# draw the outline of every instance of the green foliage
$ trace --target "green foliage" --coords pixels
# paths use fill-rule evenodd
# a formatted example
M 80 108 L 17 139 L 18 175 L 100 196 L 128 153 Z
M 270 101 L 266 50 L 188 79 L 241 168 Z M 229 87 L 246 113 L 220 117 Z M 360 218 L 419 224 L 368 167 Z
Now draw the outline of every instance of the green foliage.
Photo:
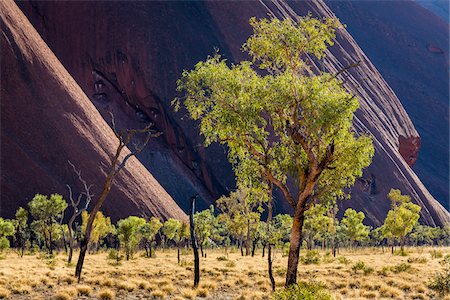
M 312 251 L 307 251 L 305 255 L 301 256 L 300 257 L 301 264 L 302 263 L 306 265 L 313 264 L 319 264 L 320 262 L 320 255 L 318 251 L 316 250 L 310 250 Z
M 16 210 L 15 217 L 17 217 L 13 221 L 14 226 L 15 230 L 15 240 L 17 244 L 17 248 L 21 250 L 21 252 L 19 251 L 20 255 L 23 255 L 27 240 L 29 239 L 29 231 L 27 221 L 28 223 L 28 213 L 24 208 L 20 207 Z
M 354 273 L 357 273 L 357 271 L 364 270 L 366 267 L 365 263 L 363 261 L 359 261 L 355 263 L 351 268 Z
M 108 259 L 108 264 L 115 265 L 119 265 L 121 260 L 123 258 L 116 249 L 111 248 L 111 249 L 108 250 L 107 261 Z
M 32 200 L 28 204 L 31 214 L 35 220 L 32 225 L 36 234 L 45 241 L 46 246 L 50 253 L 52 253 L 53 241 L 59 239 L 56 237 L 61 235 L 60 231 L 57 229 L 58 223 L 57 221 L 62 218 L 63 213 L 67 207 L 67 203 L 60 194 L 52 194 L 49 199 L 46 195 L 36 194 Z
M 325 286 L 320 283 L 314 282 L 300 282 L 299 284 L 293 285 L 286 288 L 279 289 L 273 294 L 272 299 L 275 300 L 331 300 L 335 298 L 325 289 Z
M 211 205 L 209 209 L 206 209 L 202 211 L 195 213 L 194 216 L 195 231 L 198 243 L 201 245 L 205 245 L 210 237 L 214 233 L 214 229 L 216 224 L 216 220 L 214 216 L 214 207 Z
M 400 190 L 395 189 L 391 189 L 388 196 L 391 200 L 391 209 L 388 213 L 383 226 L 383 232 L 385 237 L 389 239 L 396 239 L 400 241 L 402 248 L 403 246 L 405 237 L 412 231 L 414 227 L 417 223 L 419 218 L 420 206 L 415 204 L 411 203 L 409 196 L 401 194 Z
M 146 256 L 149 257 L 151 253 L 152 246 L 152 242 L 153 242 L 157 234 L 160 230 L 163 225 L 159 218 L 153 217 L 151 217 L 150 220 L 140 227 L 140 234 L 142 235 L 142 239 L 144 246 L 146 250 Z
M 10 248 L 10 244 L 9 240 L 6 237 L 2 236 L 4 237 L 0 237 L 0 253 L 1 253 L 5 250 Z
M 319 20 L 307 16 L 295 24 L 288 20 L 250 20 L 255 32 L 243 47 L 253 60 L 229 66 L 218 54 L 196 64 L 193 70 L 183 72 L 182 77 L 178 82 L 178 90 L 184 93 L 183 102 L 193 120 L 200 120 L 200 132 L 205 138 L 205 146 L 215 142 L 228 145 L 228 156 L 234 167 L 238 183 L 245 183 L 253 189 L 264 190 L 264 183 L 270 181 L 283 190 L 286 201 L 295 206 L 295 198 L 285 186 L 288 175 L 301 183 L 300 190 L 305 189 L 304 183 L 306 179 L 314 184 L 316 199 L 329 200 L 344 196 L 344 189 L 354 184 L 355 178 L 362 175 L 362 169 L 369 165 L 374 152 L 370 136 L 364 134 L 356 135 L 352 130 L 353 114 L 358 107 L 358 100 L 348 93 L 334 74 L 322 73 L 312 77 L 302 55 L 307 54 L 320 58 L 334 37 L 334 31 L 340 25 L 336 19 Z M 176 109 L 180 107 L 180 98 L 173 101 Z M 268 71 L 261 75 L 256 71 L 261 68 Z M 312 167 L 317 174 L 311 178 Z
M 117 226 L 117 230 L 118 236 L 121 246 L 125 248 L 126 257 L 127 261 L 131 256 L 132 257 L 134 253 L 136 248 L 140 242 L 142 238 L 140 228 L 146 223 L 145 219 L 134 216 L 129 217 L 118 221 Z
M 278 214 L 273 218 L 272 223 L 270 229 L 271 229 L 270 234 L 270 240 L 271 244 L 278 244 L 279 242 L 283 243 L 287 243 L 289 241 L 290 237 L 290 233 L 292 226 L 293 220 L 291 216 L 287 214 Z
M 358 261 L 351 267 L 352 271 L 356 274 L 359 272 L 357 271 L 362 271 L 364 275 L 368 275 L 374 272 L 374 270 L 372 267 L 368 266 L 363 262 L 362 261 Z
M 327 209 L 324 205 L 316 204 L 311 207 L 305 214 L 305 218 L 303 228 L 303 235 L 308 244 L 308 248 L 312 249 L 316 240 L 324 240 L 330 232 L 335 231 L 334 224 L 334 217 L 329 217 Z
M 341 256 L 337 258 L 337 259 L 339 263 L 347 265 L 351 263 L 351 260 L 344 256 Z
M 349 208 L 345 212 L 342 220 L 341 221 L 341 227 L 343 232 L 349 240 L 354 243 L 362 240 L 368 236 L 370 230 L 370 226 L 365 226 L 363 223 L 365 216 L 363 212 L 357 212 L 353 209 Z
M 0 219 L 0 237 L 3 238 L 3 237 L 5 238 L 9 236 L 12 236 L 15 232 L 15 230 L 14 225 L 12 221 L 1 218 Z
M 89 241 L 91 245 L 97 247 L 99 242 L 100 241 L 105 238 L 108 234 L 113 232 L 114 228 L 109 217 L 105 217 L 103 213 L 100 211 L 96 213 L 93 223 Z M 87 211 L 83 211 L 81 215 L 82 219 L 82 225 L 81 229 L 84 236 L 85 235 L 87 223 L 89 218 L 89 215 Z
M 32 215 L 35 220 L 41 220 L 47 223 L 53 222 L 61 218 L 62 214 L 67 207 L 67 202 L 63 199 L 61 195 L 57 194 L 52 194 L 49 199 L 46 195 L 36 194 L 32 200 L 28 204 Z
M 397 273 L 409 271 L 411 269 L 411 265 L 408 263 L 400 263 L 390 268 L 392 272 Z
M 441 272 L 437 272 L 430 280 L 428 284 L 428 287 L 438 293 L 438 295 L 442 297 L 446 295 L 450 294 L 450 255 L 446 255 L 445 259 L 440 263 L 444 266 L 444 270 Z

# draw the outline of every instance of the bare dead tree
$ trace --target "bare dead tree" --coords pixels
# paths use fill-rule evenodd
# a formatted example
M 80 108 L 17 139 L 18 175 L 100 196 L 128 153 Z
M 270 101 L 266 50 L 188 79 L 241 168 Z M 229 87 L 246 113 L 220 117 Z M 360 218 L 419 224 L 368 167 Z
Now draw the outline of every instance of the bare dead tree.
M 160 136 L 162 132 L 153 132 L 152 129 L 153 124 L 151 123 L 144 128 L 140 129 L 127 129 L 118 131 L 114 120 L 114 116 L 111 112 L 112 128 L 116 137 L 119 142 L 115 155 L 111 159 L 111 164 L 107 173 L 107 176 L 103 185 L 102 191 L 97 199 L 87 222 L 85 235 L 80 242 L 80 253 L 76 267 L 75 274 L 80 282 L 82 269 L 89 242 L 95 216 L 102 206 L 106 199 L 110 191 L 115 176 L 125 167 L 126 163 L 130 158 L 139 154 L 143 150 L 150 140 L 152 138 Z M 136 143 L 130 144 L 136 135 L 137 134 L 146 134 L 145 140 L 140 144 Z M 122 151 L 128 147 L 130 151 L 122 160 L 121 157 Z
M 70 264 L 72 260 L 73 251 L 74 245 L 74 239 L 73 230 L 74 232 L 73 224 L 77 217 L 81 215 L 83 211 L 86 211 L 92 199 L 93 195 L 90 190 L 93 185 L 88 185 L 86 181 L 82 178 L 81 174 L 81 170 L 77 170 L 74 164 L 70 161 L 67 161 L 72 168 L 74 172 L 83 186 L 83 192 L 80 192 L 77 198 L 75 199 L 71 188 L 67 183 L 66 185 L 69 191 L 69 196 L 70 204 L 73 210 L 70 218 L 68 223 L 69 245 L 68 263 Z M 81 204 L 84 197 L 84 205 Z
M 194 217 L 195 211 L 195 199 L 197 198 L 198 194 L 194 195 L 196 196 L 191 197 L 190 202 L 190 211 L 189 215 L 190 225 L 190 234 L 191 242 L 193 250 L 194 258 L 194 287 L 197 287 L 199 283 L 200 279 L 200 265 L 198 249 L 198 245 L 196 236 L 195 231 Z

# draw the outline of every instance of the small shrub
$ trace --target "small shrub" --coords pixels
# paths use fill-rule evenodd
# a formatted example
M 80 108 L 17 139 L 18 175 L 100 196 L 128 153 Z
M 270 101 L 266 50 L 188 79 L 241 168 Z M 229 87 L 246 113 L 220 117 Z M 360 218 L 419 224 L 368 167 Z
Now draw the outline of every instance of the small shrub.
M 315 282 L 302 282 L 296 285 L 291 285 L 290 287 L 277 290 L 273 295 L 273 300 L 295 300 L 299 299 L 306 300 L 330 300 L 334 299 L 332 296 L 325 288 L 322 284 Z
M 383 276 L 387 276 L 390 270 L 390 267 L 386 266 L 383 266 L 381 270 L 376 272 L 378 273 L 376 274 Z
M 436 273 L 430 280 L 428 284 L 428 287 L 432 290 L 436 292 L 441 296 L 447 295 L 450 294 L 450 268 L 442 272 L 438 273 Z
M 220 256 L 216 258 L 218 261 L 227 261 L 228 259 L 228 258 L 224 256 Z
M 109 289 L 103 289 L 97 295 L 100 300 L 114 300 L 115 298 L 115 293 Z
M 354 264 L 351 268 L 352 270 L 355 274 L 359 271 L 361 271 L 365 269 L 366 267 L 365 263 L 362 261 L 358 261 L 358 262 Z
M 395 273 L 405 272 L 411 269 L 411 265 L 407 263 L 401 263 L 391 267 L 391 271 Z
M 237 264 L 233 261 L 228 261 L 225 266 L 230 268 L 234 268 L 236 265 Z
M 411 257 L 407 259 L 407 262 L 410 263 L 419 263 L 421 264 L 426 263 L 429 261 L 424 257 Z
M 112 248 L 108 250 L 108 257 L 107 255 L 108 264 L 113 265 L 120 265 L 120 261 L 123 259 L 123 255 L 119 255 L 118 251 L 116 249 Z
M 306 265 L 313 264 L 319 264 L 320 262 L 320 255 L 318 251 L 314 250 L 310 251 L 307 251 L 305 255 L 300 257 L 300 261 L 304 264 Z
M 431 249 L 430 254 L 432 258 L 432 259 L 436 259 L 441 258 L 443 257 L 443 253 L 441 251 L 437 250 L 432 250 Z
M 351 263 L 351 260 L 343 256 L 341 256 L 337 258 L 337 260 L 340 264 L 344 264 L 347 265 Z
M 371 266 L 366 266 L 363 270 L 364 275 L 368 275 L 373 273 L 374 272 L 374 268 L 370 267 Z

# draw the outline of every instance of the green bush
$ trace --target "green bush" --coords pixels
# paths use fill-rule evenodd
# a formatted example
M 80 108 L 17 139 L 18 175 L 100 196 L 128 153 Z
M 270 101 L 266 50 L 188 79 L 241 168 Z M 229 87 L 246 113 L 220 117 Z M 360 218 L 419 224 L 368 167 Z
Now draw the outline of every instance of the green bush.
M 373 273 L 374 272 L 374 268 L 370 267 L 371 266 L 366 266 L 363 270 L 364 275 L 368 275 Z
M 383 276 L 387 276 L 391 268 L 387 266 L 383 266 L 381 270 L 377 271 L 377 274 Z
M 357 271 L 364 270 L 366 267 L 365 263 L 362 261 L 358 261 L 358 262 L 354 264 L 351 268 L 354 273 L 357 273 Z
M 343 256 L 338 257 L 337 259 L 339 263 L 347 265 L 351 263 L 351 260 Z
M 437 273 L 436 273 L 434 277 L 429 281 L 428 286 L 430 289 L 436 292 L 441 296 L 445 295 L 450 294 L 450 268 L 449 268 L 443 272 Z
M 391 271 L 395 273 L 405 272 L 411 269 L 411 265 L 407 263 L 401 263 L 391 267 Z
M 313 264 L 319 264 L 320 262 L 320 255 L 318 251 L 314 250 L 310 251 L 307 251 L 305 255 L 304 256 L 300 256 L 300 262 L 306 265 Z
M 231 268 L 235 267 L 236 265 L 235 261 L 228 261 L 225 266 Z
M 228 258 L 224 256 L 220 256 L 216 258 L 218 261 L 227 261 L 228 259 Z
M 119 265 L 121 260 L 122 260 L 123 256 L 121 255 L 119 255 L 118 251 L 115 249 L 113 248 L 108 250 L 108 257 L 107 255 L 108 264 L 115 265 Z
M 273 295 L 272 299 L 275 300 L 334 300 L 333 296 L 329 293 L 321 283 L 315 282 L 301 282 L 296 285 L 291 285 L 290 287 L 277 290 Z

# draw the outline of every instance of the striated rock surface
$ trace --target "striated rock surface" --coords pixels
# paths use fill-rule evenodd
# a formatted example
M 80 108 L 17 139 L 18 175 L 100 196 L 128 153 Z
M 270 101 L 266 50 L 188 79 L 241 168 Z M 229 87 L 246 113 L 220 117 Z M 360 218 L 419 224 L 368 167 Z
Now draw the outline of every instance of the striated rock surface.
M 370 59 L 377 67 L 390 86 L 394 89 L 419 133 L 421 138 L 421 144 L 419 157 L 413 169 L 434 197 L 450 210 L 449 193 L 450 193 L 449 164 L 449 23 L 438 16 L 420 6 L 414 1 L 391 1 L 387 2 L 373 1 L 329 1 L 328 4 L 333 11 L 346 25 L 349 31 Z M 430 5 L 441 6 L 448 9 L 448 1 L 439 2 L 433 1 L 426 1 Z
M 83 177 L 89 184 L 93 184 L 93 191 L 96 195 L 100 193 L 105 174 L 102 170 L 107 166 L 117 146 L 118 142 L 113 132 L 75 81 L 61 64 L 20 10 L 12 0 L 0 1 L 1 41 L 1 187 L 0 217 L 12 217 L 18 206 L 26 206 L 28 201 L 37 193 L 59 193 L 67 195 L 66 184 L 70 184 L 75 192 L 81 187 L 66 160 L 72 161 L 82 172 Z M 155 215 L 165 219 L 171 217 L 185 220 L 186 216 L 170 196 L 136 158 L 131 158 L 124 170 L 117 176 L 109 197 L 102 210 L 114 219 L 130 215 L 148 216 Z
M 180 76 L 183 69 L 191 69 L 197 61 L 203 60 L 217 48 L 231 61 L 238 61 L 246 56 L 239 49 L 251 32 L 248 20 L 251 16 L 264 17 L 270 14 L 280 17 L 294 17 L 310 12 L 319 16 L 328 16 L 333 13 L 322 1 L 284 2 L 275 0 L 269 1 L 152 2 L 75 2 L 27 1 L 18 3 L 48 44 L 104 117 L 108 117 L 106 112 L 112 110 L 127 124 L 152 121 L 165 134 L 155 142 L 138 158 L 182 207 L 187 208 L 187 200 L 193 193 L 199 193 L 203 200 L 203 207 L 234 186 L 233 173 L 226 159 L 226 149 L 217 145 L 204 149 L 195 123 L 189 120 L 184 112 L 174 113 L 169 104 L 175 95 L 176 81 Z M 389 206 L 386 195 L 391 188 L 398 188 L 412 196 L 413 201 L 422 205 L 422 222 L 429 224 L 441 224 L 449 220 L 449 214 L 429 193 L 410 167 L 416 161 L 421 139 L 399 100 L 371 62 L 346 30 L 340 30 L 336 44 L 323 62 L 323 67 L 332 72 L 360 60 L 361 65 L 342 76 L 349 90 L 359 97 L 362 106 L 356 115 L 355 128 L 360 131 L 370 132 L 374 137 L 376 153 L 372 166 L 367 169 L 363 179 L 359 180 L 352 192 L 352 200 L 343 203 L 364 211 L 374 225 L 384 219 Z

